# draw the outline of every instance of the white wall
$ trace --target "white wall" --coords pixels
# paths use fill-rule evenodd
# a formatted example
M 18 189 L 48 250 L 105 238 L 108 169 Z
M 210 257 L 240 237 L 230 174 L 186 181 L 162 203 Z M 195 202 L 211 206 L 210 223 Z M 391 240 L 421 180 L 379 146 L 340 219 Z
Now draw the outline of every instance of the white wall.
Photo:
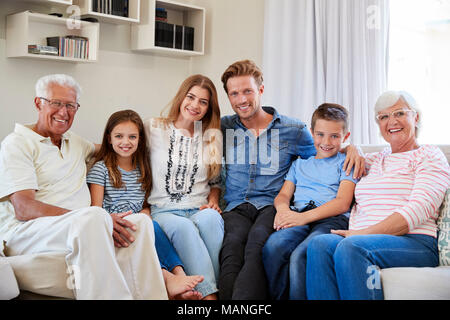
M 52 73 L 65 73 L 73 76 L 81 84 L 83 91 L 80 102 L 81 107 L 76 116 L 72 130 L 93 141 L 100 141 L 106 121 L 110 114 L 125 107 L 133 108 L 144 118 L 158 115 L 174 95 L 182 81 L 188 76 L 195 73 L 202 73 L 213 80 L 217 88 L 223 114 L 231 114 L 232 111 L 222 88 L 220 77 L 227 66 L 239 59 L 250 58 L 261 66 L 262 56 L 264 0 L 177 0 L 206 8 L 206 43 L 204 56 L 191 58 L 172 58 L 153 55 L 132 53 L 129 49 L 130 27 L 101 23 L 100 28 L 100 48 L 98 63 L 78 64 L 30 59 L 6 58 L 5 26 L 6 22 L 5 15 L 29 9 L 45 13 L 56 10 L 50 7 L 32 3 L 13 0 L 0 0 L 0 141 L 13 130 L 15 122 L 24 123 L 34 123 L 37 117 L 33 103 L 35 82 L 41 76 Z

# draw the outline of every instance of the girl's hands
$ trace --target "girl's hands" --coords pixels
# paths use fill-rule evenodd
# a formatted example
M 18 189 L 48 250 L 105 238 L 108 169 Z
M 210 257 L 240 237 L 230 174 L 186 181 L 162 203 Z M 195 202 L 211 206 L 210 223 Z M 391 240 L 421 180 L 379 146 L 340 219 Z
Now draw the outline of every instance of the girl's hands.
M 128 212 L 116 213 L 110 214 L 113 221 L 113 235 L 114 245 L 119 248 L 124 247 L 128 247 L 130 242 L 131 243 L 136 239 L 130 234 L 126 228 L 130 228 L 131 230 L 136 231 L 136 226 L 128 220 L 122 219 L 132 213 L 132 211 L 126 211 Z

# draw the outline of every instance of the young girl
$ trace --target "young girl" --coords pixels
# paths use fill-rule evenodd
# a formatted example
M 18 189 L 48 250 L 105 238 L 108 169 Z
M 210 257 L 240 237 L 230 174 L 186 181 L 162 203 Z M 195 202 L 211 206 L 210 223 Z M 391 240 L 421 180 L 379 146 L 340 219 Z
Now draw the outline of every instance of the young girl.
M 123 217 L 133 213 L 144 213 L 150 217 L 150 211 L 146 200 L 151 190 L 151 176 L 148 150 L 142 121 L 138 114 L 130 109 L 113 113 L 107 123 L 104 133 L 101 148 L 95 159 L 95 164 L 89 172 L 87 178 L 91 194 L 92 206 L 101 206 L 113 216 L 114 225 L 113 236 L 116 247 L 129 247 L 128 240 L 132 242 L 132 236 L 124 227 L 132 227 Z M 157 223 L 153 221 L 155 234 L 155 245 L 160 262 L 169 298 L 186 299 L 200 299 L 202 294 L 192 289 L 203 280 L 203 276 L 188 276 L 184 273 L 183 266 L 175 250 L 167 237 Z
M 217 299 L 217 286 L 216 281 L 219 271 L 219 262 L 218 258 L 223 238 L 223 222 L 218 204 L 220 192 L 219 180 L 221 165 L 222 142 L 220 128 L 220 116 L 216 88 L 210 79 L 201 75 L 195 75 L 188 78 L 183 82 L 171 104 L 168 116 L 156 119 L 150 119 L 145 122 L 147 136 L 149 140 L 153 187 L 148 201 L 151 205 L 153 219 L 159 223 L 172 242 L 184 263 L 187 274 L 198 274 L 204 276 L 204 281 L 195 287 L 207 299 Z

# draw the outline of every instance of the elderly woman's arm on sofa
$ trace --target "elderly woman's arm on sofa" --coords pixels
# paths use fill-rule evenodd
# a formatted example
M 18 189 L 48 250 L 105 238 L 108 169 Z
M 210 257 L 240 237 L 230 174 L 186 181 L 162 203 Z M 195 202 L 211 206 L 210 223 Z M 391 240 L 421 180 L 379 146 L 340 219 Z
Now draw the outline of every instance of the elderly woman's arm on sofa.
M 26 221 L 34 219 L 39 217 L 52 216 L 58 216 L 69 212 L 69 210 L 62 208 L 46 204 L 35 199 L 35 190 L 23 190 L 14 193 L 9 196 L 10 199 L 15 211 L 16 218 L 21 221 Z
M 331 233 L 337 234 L 346 237 L 354 235 L 382 234 L 387 234 L 400 236 L 405 234 L 409 232 L 409 228 L 408 223 L 402 215 L 398 213 L 394 213 L 382 221 L 370 227 L 364 229 L 356 230 L 331 230 Z

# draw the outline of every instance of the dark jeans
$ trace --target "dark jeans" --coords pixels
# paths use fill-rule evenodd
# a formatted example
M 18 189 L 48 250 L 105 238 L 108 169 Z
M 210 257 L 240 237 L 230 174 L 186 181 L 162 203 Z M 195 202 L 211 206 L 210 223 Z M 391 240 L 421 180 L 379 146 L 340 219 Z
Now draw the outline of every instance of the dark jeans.
M 342 229 L 348 229 L 348 218 L 343 215 L 323 219 L 304 226 L 298 226 L 280 230 L 272 234 L 266 243 L 263 249 L 263 260 L 269 286 L 270 298 L 280 300 L 284 299 L 299 300 L 306 300 L 306 255 L 309 242 L 316 236 L 330 233 L 331 229 L 339 230 Z
M 220 256 L 219 296 L 220 300 L 261 300 L 268 299 L 268 291 L 267 282 L 262 261 L 262 249 L 268 237 L 274 232 L 273 225 L 274 218 L 276 211 L 273 206 L 267 206 L 258 210 L 253 205 L 248 203 L 244 203 L 232 210 L 223 214 L 225 233 Z
M 154 230 L 155 236 L 155 246 L 160 263 L 161 267 L 171 272 L 176 266 L 184 267 L 175 249 L 170 241 L 162 229 L 157 222 L 153 221 Z

